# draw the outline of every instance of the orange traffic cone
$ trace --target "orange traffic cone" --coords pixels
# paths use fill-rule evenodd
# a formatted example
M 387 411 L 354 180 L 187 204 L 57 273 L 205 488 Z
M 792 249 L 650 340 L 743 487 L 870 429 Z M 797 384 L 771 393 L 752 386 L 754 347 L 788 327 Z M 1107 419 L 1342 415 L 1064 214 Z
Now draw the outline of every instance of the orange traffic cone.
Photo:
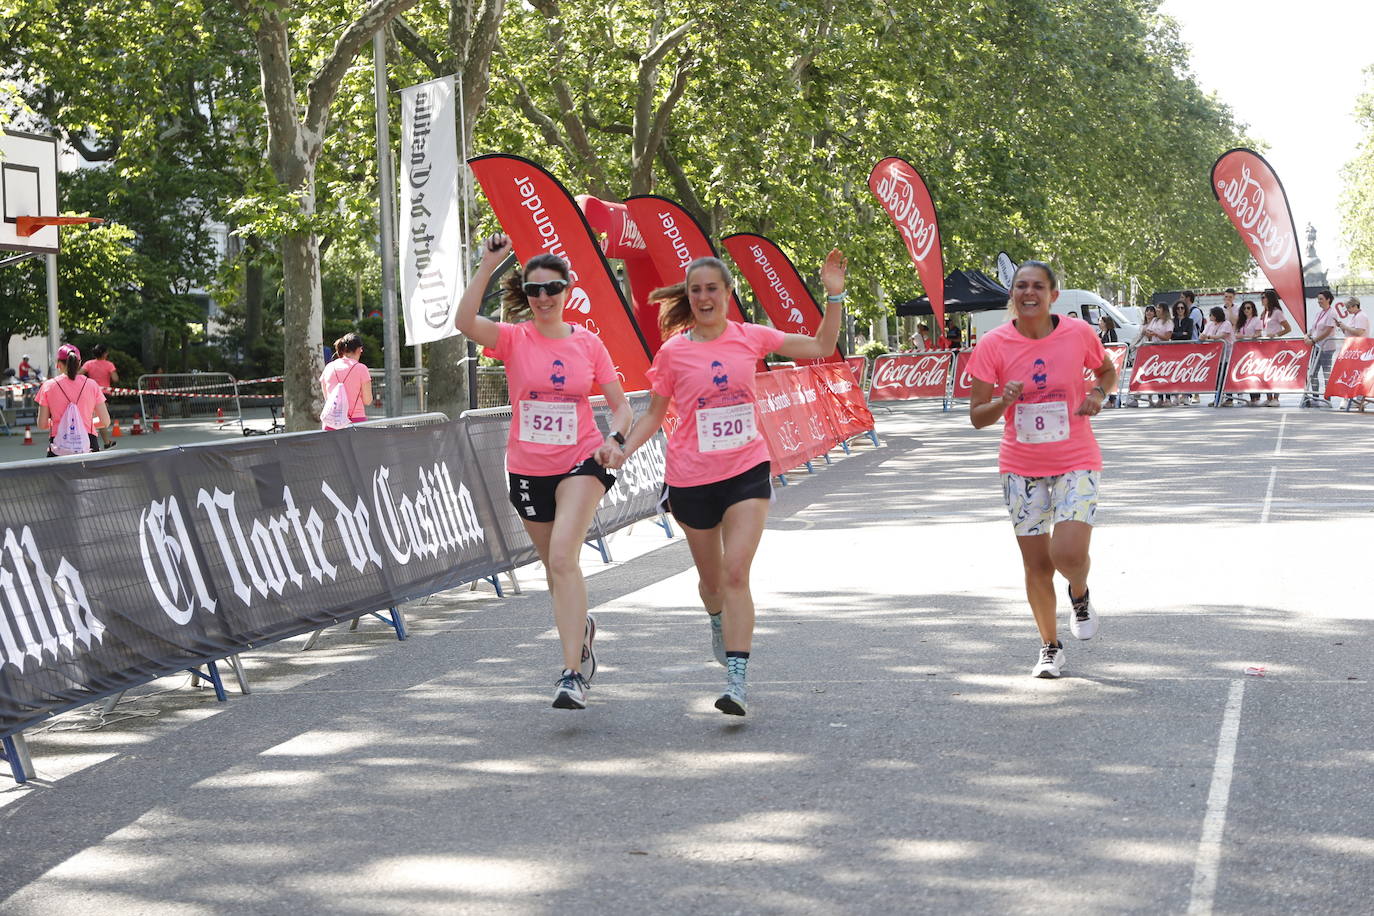
M 35 444 L 34 443 L 31 431 L 31 427 L 26 425 L 24 437 L 22 444 L 27 446 Z
M 117 438 L 122 436 L 121 428 L 118 420 L 114 420 L 111 432 L 112 438 Z
M 144 432 L 141 422 L 141 414 L 136 414 L 133 425 L 131 429 L 131 435 L 140 435 Z
M 223 408 L 217 408 L 217 423 L 220 424 L 224 423 L 224 415 Z
M 160 414 L 153 414 L 152 420 L 151 431 L 154 433 L 160 432 Z

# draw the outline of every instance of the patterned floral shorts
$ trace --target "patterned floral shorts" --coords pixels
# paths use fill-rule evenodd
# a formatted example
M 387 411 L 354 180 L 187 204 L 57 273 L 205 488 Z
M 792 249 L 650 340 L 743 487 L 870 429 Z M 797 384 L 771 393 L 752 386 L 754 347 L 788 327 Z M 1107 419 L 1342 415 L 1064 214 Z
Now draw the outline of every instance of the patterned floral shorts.
M 1096 513 L 1100 472 L 1093 470 L 1078 470 L 1059 475 L 1040 477 L 1025 477 L 1015 474 L 1002 474 L 1004 497 L 1017 536 L 1032 536 L 1049 534 L 1053 524 L 1065 521 L 1078 521 L 1093 525 Z

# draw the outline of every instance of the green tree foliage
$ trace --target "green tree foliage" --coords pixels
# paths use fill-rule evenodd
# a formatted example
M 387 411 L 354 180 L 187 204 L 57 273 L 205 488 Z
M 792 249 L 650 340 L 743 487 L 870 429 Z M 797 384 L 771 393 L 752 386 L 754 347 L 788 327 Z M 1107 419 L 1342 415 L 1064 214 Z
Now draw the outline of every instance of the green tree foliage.
M 1346 166 L 1344 172 L 1345 187 L 1342 196 L 1341 205 L 1346 240 L 1350 247 L 1350 268 L 1352 273 L 1361 270 L 1374 272 L 1374 64 L 1365 69 L 1366 88 L 1357 101 L 1355 113 L 1362 135 L 1356 154 Z

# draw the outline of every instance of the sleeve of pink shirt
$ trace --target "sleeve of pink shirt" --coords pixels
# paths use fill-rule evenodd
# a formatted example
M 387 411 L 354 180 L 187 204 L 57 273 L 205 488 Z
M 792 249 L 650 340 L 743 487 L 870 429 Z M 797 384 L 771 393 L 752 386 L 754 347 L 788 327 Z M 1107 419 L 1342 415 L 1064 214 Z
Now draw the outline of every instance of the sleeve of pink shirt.
M 505 322 L 498 322 L 498 340 L 496 346 L 483 348 L 485 355 L 504 361 L 508 357 L 513 340 L 517 332 L 516 325 Z
M 756 355 L 761 357 L 774 352 L 781 346 L 786 336 L 785 333 L 775 328 L 754 324 L 746 323 L 741 326 L 746 338 L 754 349 Z
M 589 354 L 593 372 L 593 379 L 597 385 L 604 386 L 618 381 L 619 377 L 605 345 L 599 336 L 590 333 Z
M 1105 348 L 1102 342 L 1090 325 L 1085 322 L 1081 322 L 1080 334 L 1085 342 L 1085 355 L 1084 368 L 1088 370 L 1095 370 L 1100 367 L 1107 357 Z
M 975 378 L 996 386 L 1003 381 L 1000 377 L 1000 359 L 1001 355 L 998 337 L 985 337 L 973 348 L 968 367 L 969 374 Z
M 646 374 L 650 384 L 650 389 L 653 394 L 672 400 L 674 388 L 672 372 L 667 370 L 667 363 L 671 355 L 671 349 L 667 340 L 655 355 L 651 365 Z

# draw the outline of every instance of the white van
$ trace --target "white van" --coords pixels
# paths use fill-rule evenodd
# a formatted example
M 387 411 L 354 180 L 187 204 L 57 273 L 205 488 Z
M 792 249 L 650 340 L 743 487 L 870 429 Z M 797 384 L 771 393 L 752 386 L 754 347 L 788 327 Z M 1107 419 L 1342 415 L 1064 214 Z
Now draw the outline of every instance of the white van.
M 1133 343 L 1141 336 L 1142 318 L 1137 308 L 1118 308 L 1091 291 L 1075 289 L 1061 290 L 1051 309 L 1053 314 L 1066 315 L 1072 312 L 1098 329 L 1102 315 L 1109 316 L 1117 326 L 1117 339 L 1119 343 Z M 970 314 L 973 328 L 980 337 L 1007 320 L 1006 309 L 994 309 Z

